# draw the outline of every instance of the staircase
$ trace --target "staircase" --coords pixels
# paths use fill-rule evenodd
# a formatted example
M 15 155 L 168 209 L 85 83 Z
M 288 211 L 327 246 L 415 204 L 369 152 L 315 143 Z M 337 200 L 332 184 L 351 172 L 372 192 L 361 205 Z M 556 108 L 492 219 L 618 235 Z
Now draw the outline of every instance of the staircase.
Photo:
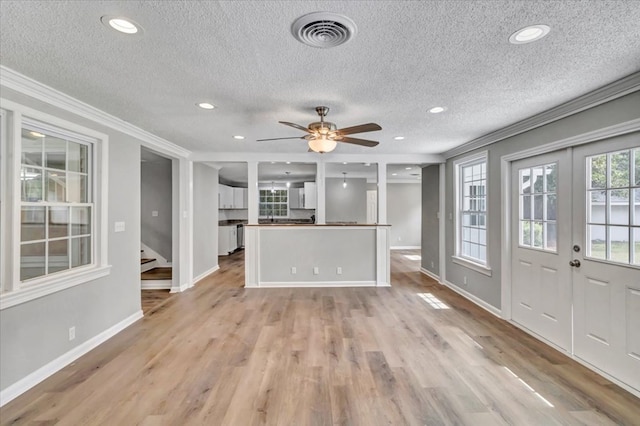
M 145 250 L 141 249 L 141 286 L 142 290 L 153 290 L 170 289 L 172 282 L 172 268 L 169 266 L 159 266 L 156 258 L 144 256 Z

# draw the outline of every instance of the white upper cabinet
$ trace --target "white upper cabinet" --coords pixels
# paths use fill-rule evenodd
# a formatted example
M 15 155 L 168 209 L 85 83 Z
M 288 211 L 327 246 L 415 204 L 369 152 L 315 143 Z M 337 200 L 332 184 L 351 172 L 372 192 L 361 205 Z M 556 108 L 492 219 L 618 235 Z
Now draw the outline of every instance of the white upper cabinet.
M 219 193 L 219 209 L 228 209 L 233 208 L 234 199 L 234 195 L 233 188 L 225 185 L 220 184 L 218 185 Z
M 316 182 L 304 182 L 304 209 L 315 209 L 317 205 L 317 197 Z
M 247 188 L 235 187 L 232 188 L 233 192 L 233 208 L 238 209 L 244 209 L 248 207 L 247 197 L 248 193 Z

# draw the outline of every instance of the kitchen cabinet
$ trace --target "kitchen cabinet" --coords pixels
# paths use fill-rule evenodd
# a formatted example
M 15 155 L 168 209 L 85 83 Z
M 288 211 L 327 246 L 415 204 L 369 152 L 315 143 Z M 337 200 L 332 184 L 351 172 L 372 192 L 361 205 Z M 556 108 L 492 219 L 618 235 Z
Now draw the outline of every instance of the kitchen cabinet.
M 233 194 L 233 208 L 238 209 L 244 209 L 248 207 L 247 202 L 248 191 L 247 188 L 234 187 L 232 188 Z
M 303 204 L 304 194 L 304 188 L 289 188 L 289 209 L 299 209 L 304 208 Z
M 219 196 L 219 209 L 228 209 L 233 208 L 234 200 L 234 195 L 233 188 L 226 185 L 218 184 Z
M 218 255 L 227 255 L 235 251 L 238 247 L 237 229 L 237 225 L 232 225 L 228 226 L 219 226 L 218 239 Z
M 304 209 L 315 209 L 317 205 L 317 197 L 316 182 L 304 182 Z

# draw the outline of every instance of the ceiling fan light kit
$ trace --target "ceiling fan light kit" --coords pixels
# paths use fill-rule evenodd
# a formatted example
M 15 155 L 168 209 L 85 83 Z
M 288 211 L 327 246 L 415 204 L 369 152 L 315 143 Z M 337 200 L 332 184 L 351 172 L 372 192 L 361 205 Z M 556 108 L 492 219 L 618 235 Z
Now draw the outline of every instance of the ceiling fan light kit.
M 311 123 L 306 127 L 291 122 L 279 121 L 279 123 L 307 132 L 307 135 L 300 137 L 292 137 L 261 139 L 256 141 L 268 141 L 288 139 L 304 139 L 308 141 L 309 150 L 319 153 L 327 153 L 333 151 L 336 147 L 338 142 L 347 143 L 369 147 L 376 147 L 380 142 L 370 140 L 348 137 L 347 135 L 366 132 L 383 130 L 377 123 L 370 123 L 358 125 L 346 128 L 338 129 L 335 123 L 324 121 L 325 116 L 329 113 L 329 108 L 325 106 L 319 106 L 314 108 L 320 117 L 320 121 Z

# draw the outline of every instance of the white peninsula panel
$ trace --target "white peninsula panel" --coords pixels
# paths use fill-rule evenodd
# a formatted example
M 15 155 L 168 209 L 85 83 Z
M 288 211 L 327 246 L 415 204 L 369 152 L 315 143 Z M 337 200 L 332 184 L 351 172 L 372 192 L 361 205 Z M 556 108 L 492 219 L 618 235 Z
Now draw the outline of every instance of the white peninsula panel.
M 251 225 L 246 228 L 245 245 L 245 287 L 315 287 L 390 286 L 388 225 L 359 225 L 355 226 L 333 225 Z

